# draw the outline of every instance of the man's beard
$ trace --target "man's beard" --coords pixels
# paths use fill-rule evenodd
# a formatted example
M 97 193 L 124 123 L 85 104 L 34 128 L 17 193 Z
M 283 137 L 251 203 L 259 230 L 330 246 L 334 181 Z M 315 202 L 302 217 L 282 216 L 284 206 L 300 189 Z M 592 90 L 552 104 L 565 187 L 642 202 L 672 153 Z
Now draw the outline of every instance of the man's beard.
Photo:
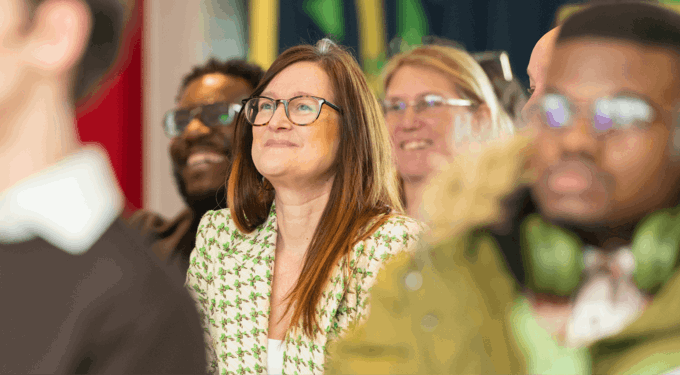
M 206 211 L 222 209 L 227 207 L 226 192 L 226 182 L 214 191 L 209 191 L 202 194 L 194 195 L 187 194 L 186 184 L 177 169 L 173 169 L 174 178 L 180 194 L 182 198 L 192 211 L 200 218 Z

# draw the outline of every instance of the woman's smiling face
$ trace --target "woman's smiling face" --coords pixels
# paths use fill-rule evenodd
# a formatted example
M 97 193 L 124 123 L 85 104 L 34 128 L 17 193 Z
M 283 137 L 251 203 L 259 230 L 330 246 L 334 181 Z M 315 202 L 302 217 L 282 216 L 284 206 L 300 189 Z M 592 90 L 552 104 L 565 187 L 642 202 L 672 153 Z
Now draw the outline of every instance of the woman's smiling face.
M 449 140 L 453 135 L 453 123 L 456 115 L 464 116 L 469 113 L 469 107 L 458 107 L 444 106 L 435 111 L 428 110 L 417 113 L 414 107 L 410 106 L 398 114 L 392 114 L 386 113 L 386 121 L 394 143 L 398 172 L 405 178 L 424 178 L 432 171 L 427 158 L 433 153 L 448 155 L 452 153 Z M 402 102 L 409 103 L 432 96 L 447 99 L 460 99 L 449 77 L 435 70 L 415 65 L 406 65 L 401 67 L 393 74 L 385 93 L 385 103 L 391 103 Z
M 304 126 L 294 125 L 286 116 L 283 104 L 279 104 L 268 124 L 261 126 L 253 126 L 253 135 L 252 154 L 253 162 L 258 171 L 276 187 L 280 183 L 301 185 L 322 183 L 333 178 L 332 167 L 335 161 L 339 145 L 340 114 L 328 105 L 323 105 L 316 121 Z M 318 64 L 310 62 L 298 62 L 287 67 L 272 79 L 260 96 L 276 99 L 290 99 L 297 96 L 313 96 L 322 98 L 336 104 L 337 100 L 329 76 Z

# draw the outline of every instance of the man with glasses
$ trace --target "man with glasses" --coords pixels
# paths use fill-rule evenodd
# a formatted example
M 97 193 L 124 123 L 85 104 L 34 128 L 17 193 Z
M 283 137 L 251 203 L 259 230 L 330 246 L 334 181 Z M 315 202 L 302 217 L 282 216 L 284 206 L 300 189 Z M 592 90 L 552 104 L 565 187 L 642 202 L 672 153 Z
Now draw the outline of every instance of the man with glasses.
M 172 220 L 167 220 L 149 211 L 138 211 L 131 219 L 131 225 L 151 235 L 154 242 L 153 249 L 160 259 L 177 266 L 184 276 L 189 265 L 190 254 L 194 247 L 196 233 L 200 219 L 206 211 L 226 206 L 226 193 L 225 188 L 231 160 L 231 153 L 234 134 L 234 120 L 241 109 L 241 100 L 249 96 L 263 75 L 262 68 L 241 60 L 230 60 L 223 63 L 211 58 L 206 64 L 195 67 L 183 80 L 177 99 L 177 108 L 168 111 L 164 118 L 163 125 L 166 135 L 172 139 L 169 151 L 173 162 L 173 171 L 179 191 L 188 207 Z
M 535 132 L 530 144 L 519 138 L 505 147 L 486 150 L 475 163 L 451 168 L 444 183 L 431 188 L 441 192 L 428 206 L 433 219 L 432 248 L 394 262 L 373 290 L 373 308 L 367 324 L 335 351 L 335 373 L 672 373 L 680 371 L 680 131 L 678 112 L 680 101 L 680 15 L 661 7 L 639 2 L 594 5 L 570 17 L 560 29 L 545 80 L 545 91 L 527 111 L 528 129 Z

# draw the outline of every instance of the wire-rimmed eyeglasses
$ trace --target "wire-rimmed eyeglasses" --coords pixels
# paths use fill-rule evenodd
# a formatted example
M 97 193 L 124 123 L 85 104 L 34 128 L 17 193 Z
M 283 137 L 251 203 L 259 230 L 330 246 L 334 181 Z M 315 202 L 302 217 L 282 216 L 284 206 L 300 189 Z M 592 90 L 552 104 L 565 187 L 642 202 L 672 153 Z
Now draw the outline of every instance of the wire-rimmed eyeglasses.
M 445 107 L 473 107 L 475 103 L 469 99 L 449 98 L 433 94 L 427 94 L 417 98 L 414 100 L 409 102 L 397 99 L 391 100 L 385 100 L 383 103 L 383 108 L 386 119 L 393 118 L 403 115 L 408 107 L 413 107 L 415 113 L 419 114 L 428 115 Z
M 258 126 L 266 125 L 271 119 L 276 111 L 279 103 L 283 103 L 286 116 L 293 124 L 301 126 L 310 124 L 318 119 L 323 104 L 327 105 L 342 114 L 341 108 L 325 99 L 313 96 L 299 96 L 288 99 L 274 99 L 261 96 L 242 100 L 246 119 L 251 125 Z
M 594 134 L 607 134 L 614 131 L 628 131 L 636 129 L 646 129 L 657 119 L 658 111 L 646 100 L 636 96 L 624 94 L 599 98 L 591 102 L 582 103 L 573 101 L 563 95 L 555 93 L 548 93 L 539 98 L 538 103 L 527 112 L 524 120 L 528 123 L 535 124 L 539 123 L 549 129 L 563 129 L 572 125 L 578 116 L 586 116 L 590 121 Z

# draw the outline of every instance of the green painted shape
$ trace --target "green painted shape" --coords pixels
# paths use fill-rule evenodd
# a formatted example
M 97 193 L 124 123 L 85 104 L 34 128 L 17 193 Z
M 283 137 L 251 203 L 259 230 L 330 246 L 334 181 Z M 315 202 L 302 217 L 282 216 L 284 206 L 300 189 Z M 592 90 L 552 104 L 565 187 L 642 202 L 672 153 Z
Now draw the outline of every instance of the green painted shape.
M 422 37 L 428 35 L 428 22 L 422 5 L 420 0 L 398 0 L 397 9 L 397 18 L 398 22 L 397 27 L 397 35 L 402 38 L 403 42 L 409 45 L 421 45 Z
M 332 35 L 340 41 L 344 40 L 344 34 L 345 26 L 342 0 L 306 0 L 303 4 L 303 8 L 306 13 L 326 35 Z

